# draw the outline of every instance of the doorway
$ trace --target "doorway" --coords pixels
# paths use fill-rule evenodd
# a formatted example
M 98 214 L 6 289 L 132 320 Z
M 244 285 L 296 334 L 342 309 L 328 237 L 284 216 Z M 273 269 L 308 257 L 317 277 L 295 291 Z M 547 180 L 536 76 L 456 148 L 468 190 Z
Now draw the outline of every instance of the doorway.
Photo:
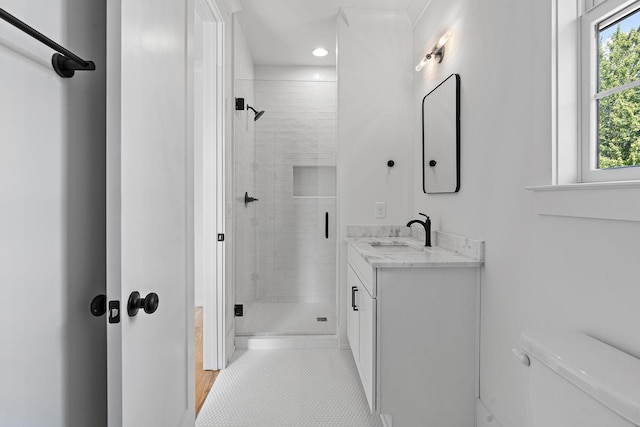
M 225 217 L 224 212 L 224 91 L 222 70 L 224 26 L 220 12 L 211 0 L 195 0 L 193 34 L 193 125 L 194 221 L 194 280 L 196 313 L 201 306 L 202 326 L 202 366 L 204 370 L 220 370 L 226 363 L 223 319 L 225 314 L 224 301 L 224 269 L 225 255 L 223 238 Z

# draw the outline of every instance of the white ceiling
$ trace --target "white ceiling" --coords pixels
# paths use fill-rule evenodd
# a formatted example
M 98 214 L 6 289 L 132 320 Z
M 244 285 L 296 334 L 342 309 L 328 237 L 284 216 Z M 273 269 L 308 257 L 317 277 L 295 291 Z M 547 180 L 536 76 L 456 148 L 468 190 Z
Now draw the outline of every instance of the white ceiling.
M 335 66 L 336 23 L 338 10 L 342 7 L 406 10 L 414 0 L 236 0 L 235 3 L 242 9 L 237 12 L 238 20 L 245 36 L 256 65 L 300 65 Z M 324 47 L 330 51 L 325 58 L 315 58 L 310 52 L 317 47 Z

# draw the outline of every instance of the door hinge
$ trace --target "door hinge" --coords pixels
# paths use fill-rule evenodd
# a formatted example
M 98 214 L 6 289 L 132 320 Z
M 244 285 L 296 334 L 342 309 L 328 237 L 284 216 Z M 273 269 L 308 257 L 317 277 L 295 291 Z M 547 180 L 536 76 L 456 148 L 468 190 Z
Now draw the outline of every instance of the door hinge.
M 109 301 L 108 306 L 109 306 L 108 313 L 108 319 L 109 323 L 119 323 L 120 321 L 120 301 L 116 300 L 112 300 L 114 301 Z
M 234 313 L 235 317 L 243 317 L 243 305 L 241 304 L 236 304 L 234 307 Z
M 220 233 L 217 235 L 217 239 L 219 242 L 223 242 L 225 239 L 225 235 L 224 233 Z

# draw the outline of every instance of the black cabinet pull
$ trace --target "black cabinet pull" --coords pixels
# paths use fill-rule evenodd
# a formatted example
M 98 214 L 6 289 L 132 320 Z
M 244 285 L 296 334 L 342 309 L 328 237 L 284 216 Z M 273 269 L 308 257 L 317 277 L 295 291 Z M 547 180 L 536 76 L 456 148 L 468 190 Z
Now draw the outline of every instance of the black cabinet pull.
M 358 309 L 355 303 L 355 294 L 358 290 L 356 286 L 352 286 L 352 310 L 354 311 L 358 311 Z
M 329 237 L 329 214 L 327 211 L 325 214 L 325 238 L 328 239 Z

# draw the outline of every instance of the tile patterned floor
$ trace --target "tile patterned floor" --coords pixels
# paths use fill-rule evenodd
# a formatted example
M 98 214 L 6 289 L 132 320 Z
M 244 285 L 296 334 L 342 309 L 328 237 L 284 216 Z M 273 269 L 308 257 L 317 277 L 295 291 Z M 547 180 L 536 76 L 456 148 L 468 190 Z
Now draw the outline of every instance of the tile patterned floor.
M 379 417 L 370 413 L 359 379 L 353 358 L 349 350 L 327 349 L 297 349 L 293 350 L 237 350 L 229 366 L 220 373 L 196 421 L 196 427 L 348 427 L 382 427 Z

